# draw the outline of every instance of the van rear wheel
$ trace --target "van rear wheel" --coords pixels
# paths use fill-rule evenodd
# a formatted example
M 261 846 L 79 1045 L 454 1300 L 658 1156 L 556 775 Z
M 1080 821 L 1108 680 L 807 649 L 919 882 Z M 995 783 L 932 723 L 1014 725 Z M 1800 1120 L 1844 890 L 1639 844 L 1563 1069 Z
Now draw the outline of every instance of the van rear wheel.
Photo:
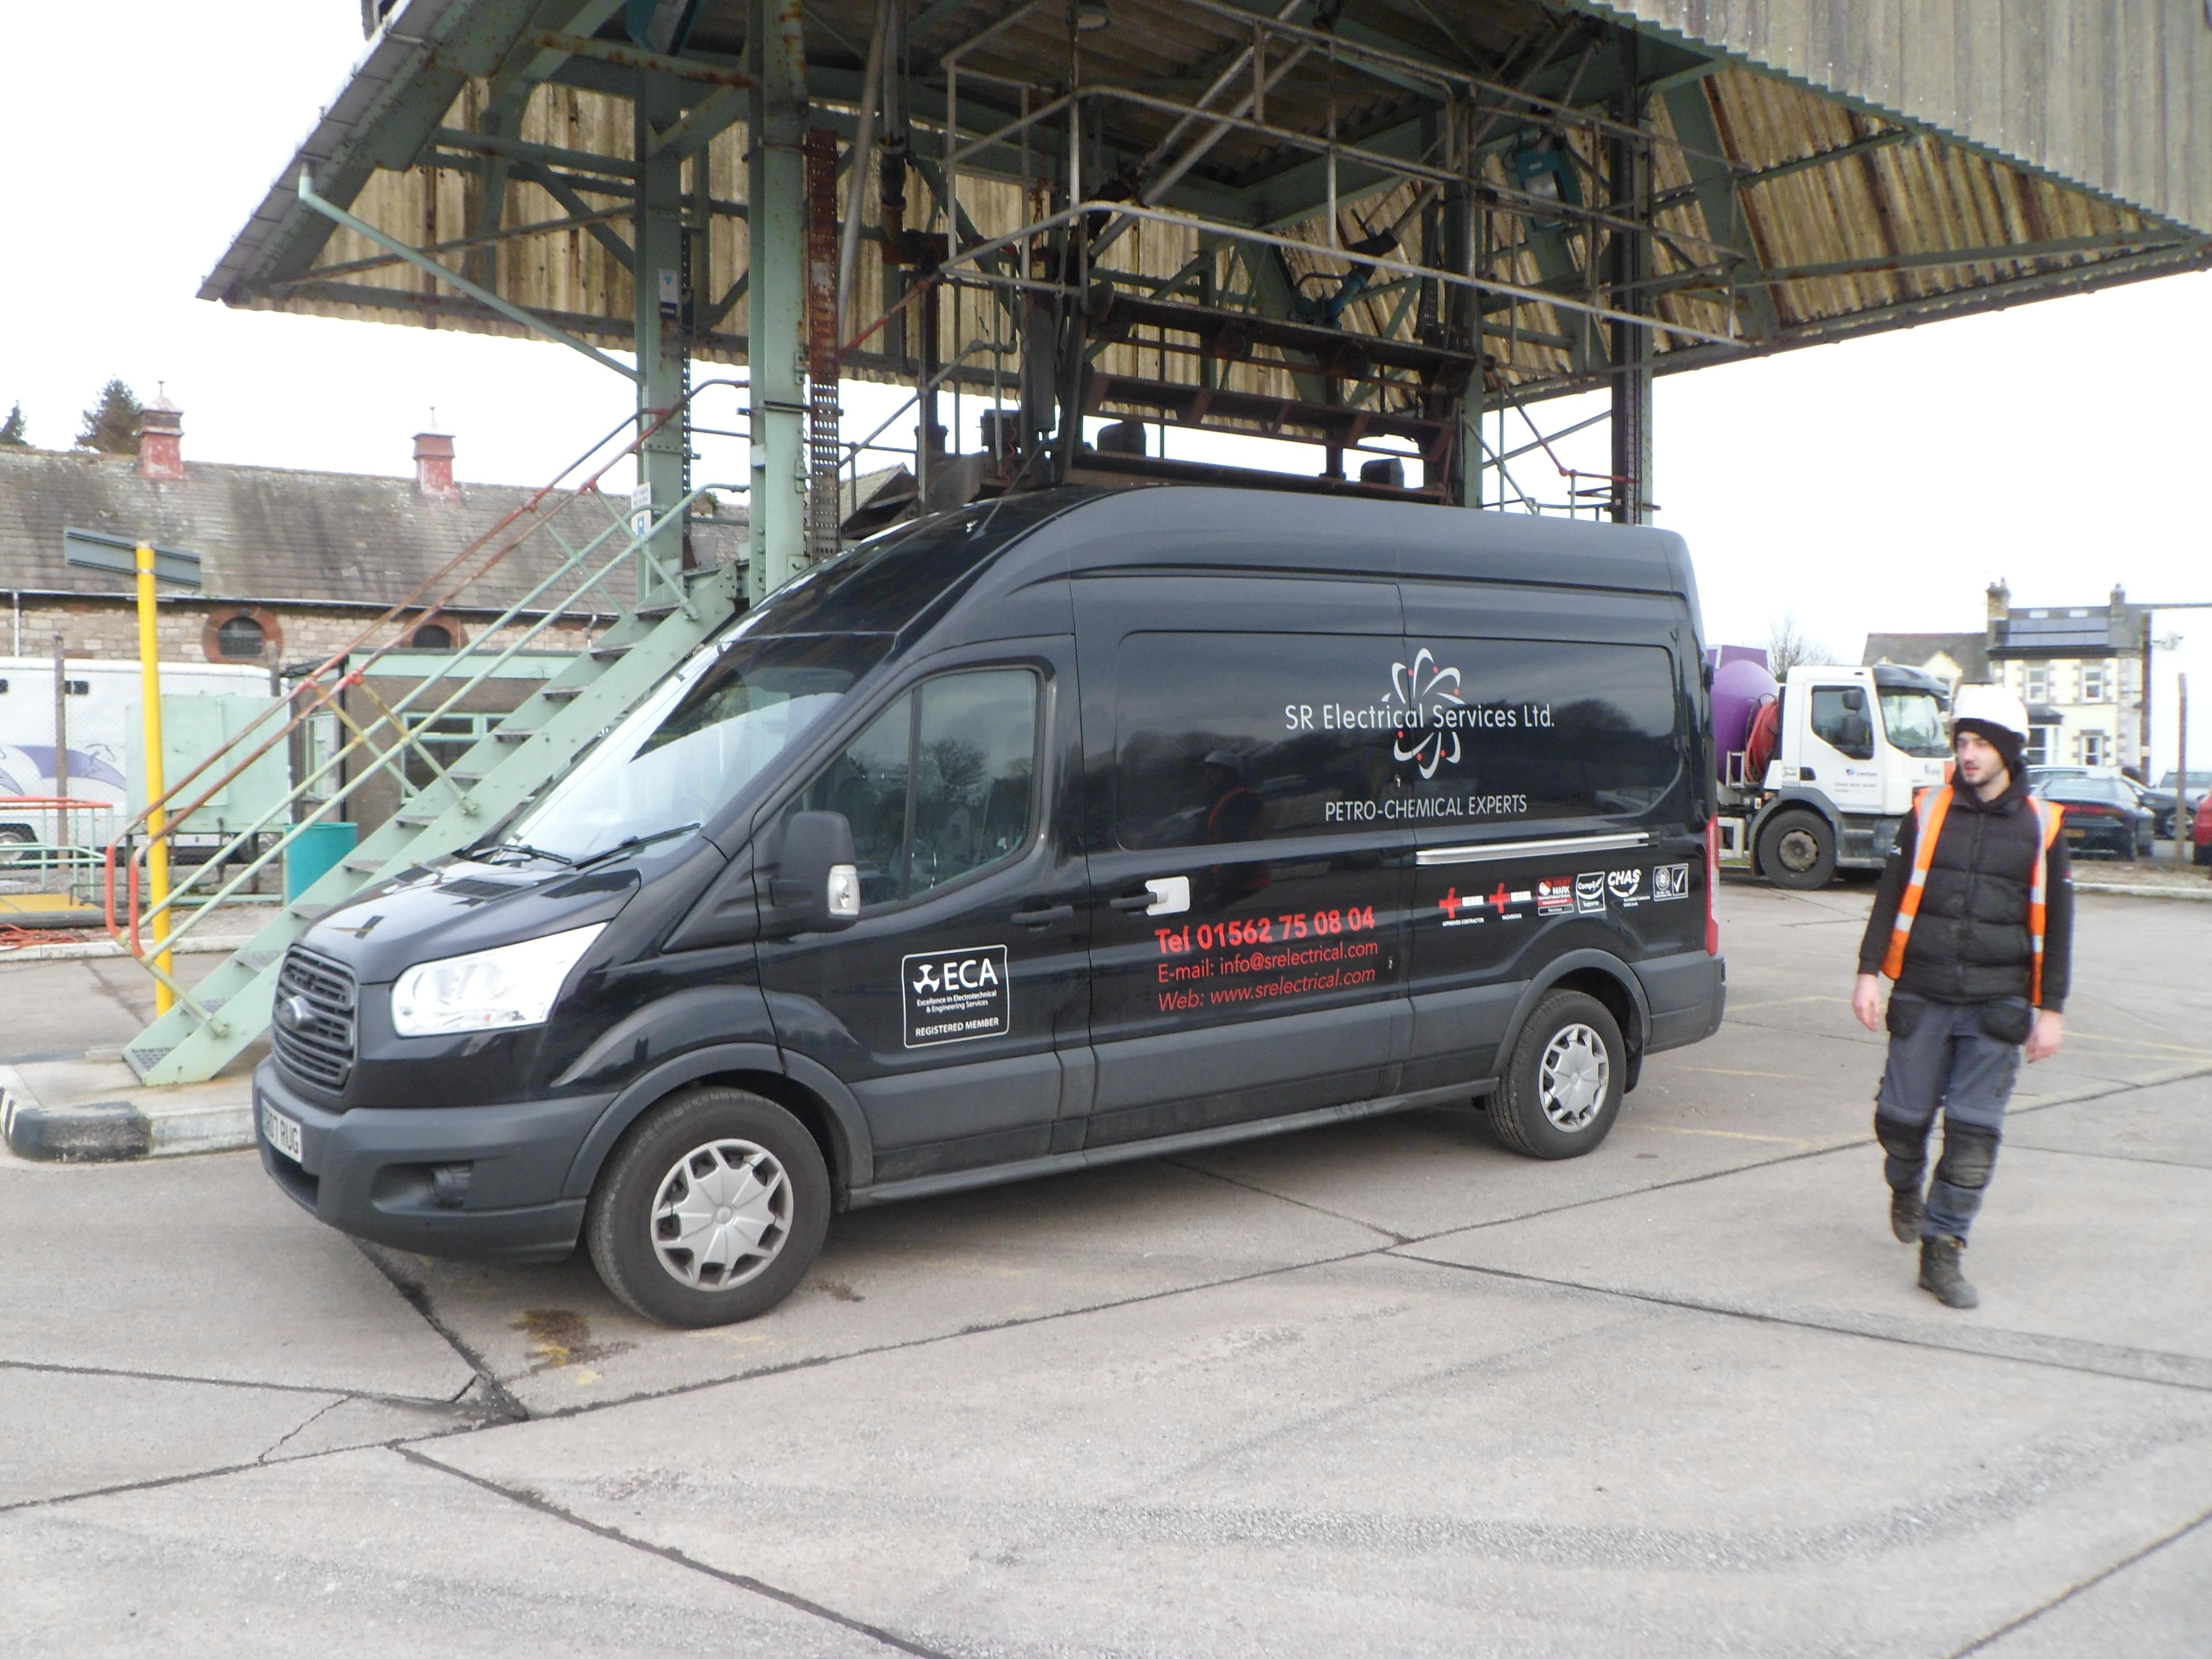
M 632 1310 L 667 1325 L 694 1328 L 737 1322 L 767 1312 L 788 1295 L 817 1258 L 826 1232 L 831 1195 L 825 1162 L 810 1133 L 783 1107 L 745 1091 L 711 1086 L 684 1091 L 651 1109 L 625 1133 L 599 1176 L 586 1209 L 583 1235 L 592 1264 L 609 1291 Z
M 1525 1155 L 1550 1160 L 1573 1158 L 1590 1152 L 1604 1140 L 1618 1115 L 1626 1082 L 1625 1046 L 1616 1020 L 1602 1003 L 1585 993 L 1562 990 L 1545 998 L 1533 1012 L 1516 1041 L 1498 1089 L 1490 1100 L 1492 1125 L 1506 1146 Z
M 1762 830 L 1759 838 L 1759 861 L 1763 872 L 1778 886 L 1800 891 L 1826 887 L 1835 875 L 1837 852 L 1833 830 L 1828 822 L 1815 811 L 1796 811 L 1777 813 Z

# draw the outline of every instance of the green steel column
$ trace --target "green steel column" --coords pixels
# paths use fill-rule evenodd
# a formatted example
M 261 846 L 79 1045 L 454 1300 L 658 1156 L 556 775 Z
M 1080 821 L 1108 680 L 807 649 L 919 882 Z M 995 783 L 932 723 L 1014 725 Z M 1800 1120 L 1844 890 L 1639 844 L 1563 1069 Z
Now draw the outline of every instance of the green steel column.
M 1480 432 L 1484 387 L 1481 367 L 1482 313 L 1480 291 L 1461 284 L 1446 284 L 1443 297 L 1445 340 L 1453 348 L 1475 355 L 1464 391 L 1453 399 L 1456 417 L 1449 498 L 1454 504 L 1479 507 L 1483 504 Z M 1472 180 L 1478 162 L 1467 152 L 1467 112 L 1455 103 L 1446 111 L 1448 150 L 1459 177 L 1443 191 L 1442 217 L 1444 267 L 1457 275 L 1471 275 L 1475 270 L 1475 213 Z
M 1651 523 L 1653 386 L 1651 335 L 1647 326 L 1624 321 L 1611 325 L 1611 470 L 1613 478 L 1609 516 L 1620 524 Z M 1649 157 L 1644 143 L 1615 137 L 1608 145 L 1609 204 L 1615 214 L 1634 221 L 1640 227 L 1632 234 L 1616 230 L 1612 236 L 1611 305 L 1619 311 L 1641 316 L 1650 309 L 1644 286 L 1651 268 Z M 1614 118 L 1626 125 L 1641 126 L 1645 112 L 1645 94 L 1640 83 L 1637 35 L 1625 29 L 1620 35 L 1621 87 Z
M 672 150 L 653 154 L 653 134 L 678 118 L 681 106 L 661 79 L 640 70 L 634 100 L 635 154 L 645 158 L 639 179 L 634 234 L 634 313 L 639 369 L 638 404 L 641 428 L 651 428 L 664 412 L 679 408 L 686 383 L 688 345 L 684 325 L 682 156 Z M 648 505 L 655 519 L 683 497 L 689 416 L 681 415 L 651 431 L 639 458 L 639 495 L 634 498 L 634 521 Z M 654 536 L 653 556 L 671 571 L 681 568 L 683 524 L 676 520 Z M 641 559 L 639 574 L 640 603 L 665 602 L 678 598 Z
M 750 0 L 749 52 L 756 82 L 750 95 L 749 349 L 751 404 L 750 562 L 747 577 L 748 599 L 759 601 L 803 568 L 805 544 L 808 471 L 804 441 L 805 347 L 806 206 L 803 147 L 807 99 L 800 0 Z

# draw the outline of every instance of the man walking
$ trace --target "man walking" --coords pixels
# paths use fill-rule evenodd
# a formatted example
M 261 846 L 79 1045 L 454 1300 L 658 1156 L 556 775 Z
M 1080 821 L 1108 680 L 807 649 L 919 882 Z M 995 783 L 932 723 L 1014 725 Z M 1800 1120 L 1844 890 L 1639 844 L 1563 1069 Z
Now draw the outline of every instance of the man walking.
M 2028 793 L 2024 758 L 2028 721 L 2022 702 L 1996 685 L 1960 686 L 1953 707 L 1954 781 L 1924 791 L 1900 826 L 1861 946 L 1853 1012 L 1870 1031 L 1883 1024 L 1878 972 L 1896 982 L 1887 1007 L 1888 1059 L 1876 1098 L 1875 1133 L 1885 1152 L 1893 1231 L 1900 1242 L 1921 1242 L 1919 1285 L 1951 1308 L 1974 1308 L 1979 1297 L 1962 1275 L 1960 1257 L 1989 1182 L 2024 1042 L 2031 1062 L 2058 1052 L 2069 977 L 2074 897 L 2059 806 Z M 1929 1129 L 1939 1106 L 1944 1115 L 1943 1151 L 1923 1198 Z

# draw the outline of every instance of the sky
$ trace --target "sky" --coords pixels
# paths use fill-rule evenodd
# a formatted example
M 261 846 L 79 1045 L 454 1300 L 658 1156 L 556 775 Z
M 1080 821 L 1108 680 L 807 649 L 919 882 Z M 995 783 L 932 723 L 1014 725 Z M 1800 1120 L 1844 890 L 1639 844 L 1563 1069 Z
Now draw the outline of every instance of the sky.
M 629 383 L 556 344 L 228 309 L 193 296 L 362 49 L 357 0 L 228 0 L 221 9 L 125 0 L 105 12 L 97 115 L 84 77 L 53 67 L 88 62 L 76 9 L 9 6 L 0 70 L 0 154 L 40 164 L 10 167 L 11 254 L 0 270 L 0 415 L 20 400 L 33 444 L 65 448 L 106 379 L 118 374 L 149 401 L 160 385 L 184 410 L 186 459 L 398 475 L 411 470 L 411 435 L 431 423 L 455 434 L 464 480 L 540 483 L 625 415 Z M 1762 644 L 1782 617 L 1854 662 L 1868 632 L 1969 630 L 1981 625 L 1989 582 L 2008 580 L 2015 606 L 2104 604 L 2116 581 L 2136 601 L 2212 601 L 2212 534 L 2202 503 L 2212 368 L 2212 274 L 2180 276 L 1668 378 L 1656 384 L 1653 490 L 1659 523 L 1686 538 L 1697 562 L 1709 640 Z M 2172 671 L 2191 675 L 2193 766 L 2212 765 L 2212 609 L 2162 616 L 2157 632 L 2182 642 L 2157 665 L 2154 770 L 2173 764 Z M 890 413 L 902 393 L 850 385 L 842 395 L 848 437 Z M 1223 459 L 1274 453 L 1315 469 L 1316 451 L 1215 440 Z M 1553 490 L 1533 456 L 1515 466 L 1531 495 Z M 1604 471 L 1601 428 L 1569 457 Z M 1169 453 L 1199 454 L 1206 439 L 1178 433 Z M 910 416 L 885 435 L 911 441 Z

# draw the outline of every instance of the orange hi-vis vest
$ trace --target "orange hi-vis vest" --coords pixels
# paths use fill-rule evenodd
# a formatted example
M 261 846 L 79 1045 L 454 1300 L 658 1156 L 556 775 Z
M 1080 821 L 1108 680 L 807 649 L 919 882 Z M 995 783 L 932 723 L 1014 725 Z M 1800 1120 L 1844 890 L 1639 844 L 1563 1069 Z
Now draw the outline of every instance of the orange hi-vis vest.
M 1924 890 L 1937 841 L 1953 796 L 1953 787 L 1947 785 L 1922 789 L 1915 798 L 1916 846 L 1911 877 L 1900 900 L 1891 939 L 1881 969 L 1892 981 L 1901 976 L 1907 945 Z M 2030 889 L 2028 922 L 2032 947 L 2031 1004 L 2040 1006 L 2046 918 L 2048 854 L 2063 825 L 2063 808 L 2035 795 L 2027 798 L 2038 819 L 2040 832 Z

